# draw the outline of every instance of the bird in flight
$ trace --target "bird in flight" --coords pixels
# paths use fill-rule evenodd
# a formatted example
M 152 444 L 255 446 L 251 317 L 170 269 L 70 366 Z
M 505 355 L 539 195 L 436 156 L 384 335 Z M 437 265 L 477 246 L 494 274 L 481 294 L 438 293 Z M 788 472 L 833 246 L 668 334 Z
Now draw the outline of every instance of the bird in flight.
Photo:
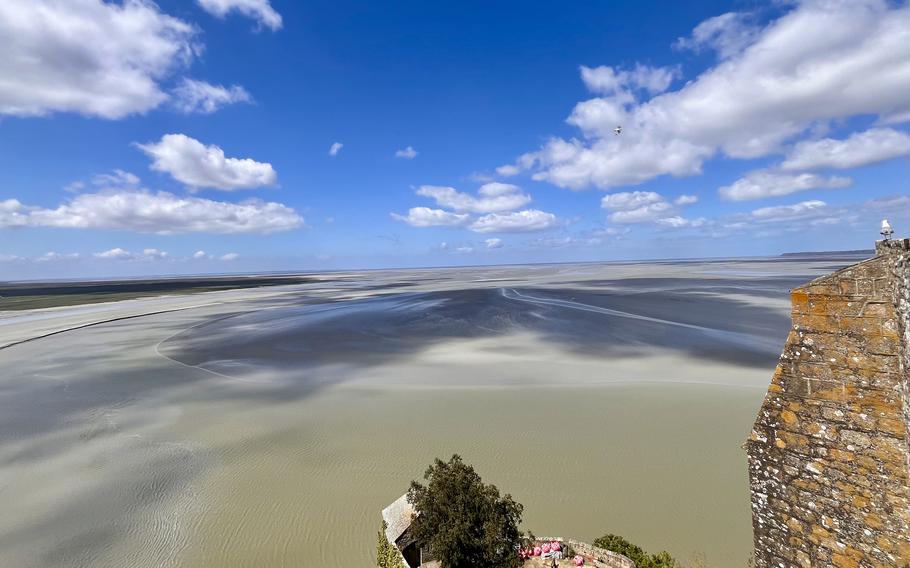
M 622 126 L 618 126 L 613 129 L 614 134 L 618 136 L 619 135 L 622 133 Z

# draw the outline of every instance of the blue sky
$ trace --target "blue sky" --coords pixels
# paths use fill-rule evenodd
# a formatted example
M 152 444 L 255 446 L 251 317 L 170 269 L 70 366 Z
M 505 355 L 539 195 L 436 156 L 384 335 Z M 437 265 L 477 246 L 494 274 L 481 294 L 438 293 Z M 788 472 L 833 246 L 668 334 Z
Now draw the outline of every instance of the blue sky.
M 801 2 L 494 2 L 304 2 L 273 0 L 205 0 L 191 1 L 11 0 L 0 5 L 0 36 L 9 38 L 0 86 L 0 279 L 484 264 L 777 254 L 785 251 L 870 248 L 882 217 L 889 217 L 900 234 L 910 234 L 910 7 L 904 2 L 809 0 Z

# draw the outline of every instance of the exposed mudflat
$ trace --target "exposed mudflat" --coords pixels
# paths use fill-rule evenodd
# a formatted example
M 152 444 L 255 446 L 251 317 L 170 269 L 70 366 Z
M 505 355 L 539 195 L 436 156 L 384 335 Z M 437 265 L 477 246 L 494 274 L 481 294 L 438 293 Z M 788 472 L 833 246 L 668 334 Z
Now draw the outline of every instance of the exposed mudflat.
M 225 291 L 0 315 L 0 566 L 227 566 L 370 565 L 382 507 L 399 496 L 433 458 L 460 452 L 484 477 L 525 504 L 525 526 L 536 532 L 591 540 L 606 532 L 621 534 L 651 550 L 665 548 L 683 558 L 698 550 L 716 567 L 744 565 L 751 542 L 745 455 L 741 449 L 789 327 L 788 289 L 848 261 L 796 259 L 570 265 L 368 272 L 320 275 L 300 284 L 263 289 Z

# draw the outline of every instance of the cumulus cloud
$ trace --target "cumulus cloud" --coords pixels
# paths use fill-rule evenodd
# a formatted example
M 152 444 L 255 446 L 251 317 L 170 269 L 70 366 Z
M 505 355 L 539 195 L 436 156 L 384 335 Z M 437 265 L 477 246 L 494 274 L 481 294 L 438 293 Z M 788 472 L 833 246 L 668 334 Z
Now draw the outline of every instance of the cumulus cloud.
M 200 49 L 195 40 L 197 31 L 191 24 L 162 13 L 155 3 L 141 0 L 127 0 L 115 3 L 98 0 L 4 0 L 0 5 L 0 36 L 3 40 L 3 56 L 0 61 L 0 114 L 19 116 L 42 116 L 56 112 L 72 112 L 112 119 L 149 111 L 168 99 L 160 83 L 176 70 L 188 64 Z
M 417 194 L 434 199 L 438 206 L 461 212 L 490 213 L 513 210 L 523 206 L 531 201 L 531 197 L 521 192 L 520 188 L 514 185 L 494 182 L 480 186 L 477 197 L 464 193 L 459 192 L 454 188 L 448 187 L 424 185 L 417 190 Z
M 826 168 L 845 169 L 863 166 L 903 156 L 910 155 L 910 135 L 890 128 L 875 128 L 865 131 L 856 133 L 843 140 L 827 138 L 819 140 L 805 141 L 796 144 L 780 167 L 785 170 L 812 170 Z
M 453 226 L 462 225 L 468 222 L 471 217 L 467 214 L 458 214 L 438 209 L 433 209 L 425 207 L 410 208 L 407 215 L 402 215 L 395 213 L 391 214 L 392 218 L 406 223 L 414 227 L 447 226 Z
M 28 207 L 14 199 L 0 202 L 0 227 L 45 227 L 87 229 L 101 229 L 161 234 L 196 233 L 257 233 L 264 234 L 294 229 L 303 226 L 303 219 L 292 209 L 279 203 L 249 200 L 238 203 L 223 202 L 191 197 L 180 197 L 164 192 L 154 193 L 142 190 L 111 190 L 97 193 L 81 194 L 55 208 Z
M 681 195 L 674 200 L 674 204 L 681 206 L 693 204 L 698 202 L 698 196 L 694 195 Z
M 731 12 L 707 19 L 698 25 L 689 37 L 679 38 L 673 46 L 678 49 L 689 49 L 697 52 L 707 49 L 715 50 L 720 58 L 728 58 L 739 53 L 756 40 L 759 30 L 752 22 L 751 14 L 746 13 Z
M 113 259 L 122 260 L 129 259 L 133 257 L 132 253 L 119 247 L 96 253 L 93 255 L 98 258 L 105 259 Z
M 502 232 L 524 232 L 539 231 L 549 229 L 557 225 L 557 219 L 554 214 L 534 209 L 530 209 L 505 214 L 491 213 L 476 219 L 468 228 L 473 231 L 481 233 Z
M 645 191 L 635 191 L 631 192 L 623 192 L 606 195 L 601 200 L 601 206 L 606 209 L 623 210 L 636 209 L 645 206 L 664 201 L 663 197 L 659 194 L 655 192 Z
M 231 12 L 236 12 L 256 21 L 259 26 L 267 27 L 273 31 L 280 30 L 283 24 L 281 15 L 272 7 L 269 0 L 197 0 L 198 4 L 206 11 L 219 18 L 223 19 Z
M 539 150 L 520 157 L 510 168 L 533 171 L 533 178 L 571 189 L 606 188 L 641 183 L 661 175 L 686 176 L 700 174 L 705 161 L 719 154 L 736 159 L 750 159 L 782 152 L 784 144 L 820 124 L 862 115 L 897 116 L 910 110 L 910 14 L 910 5 L 879 0 L 834 0 L 795 3 L 785 14 L 754 34 L 747 34 L 743 47 L 730 48 L 728 40 L 714 42 L 727 56 L 677 90 L 664 92 L 640 103 L 635 101 L 635 94 L 605 74 L 594 83 L 602 96 L 578 103 L 567 121 L 581 130 L 581 138 L 552 138 Z M 623 126 L 622 136 L 614 136 L 611 131 L 618 124 Z
M 416 227 L 441 226 L 465 226 L 472 231 L 481 233 L 496 232 L 516 232 L 545 230 L 558 224 L 556 215 L 533 209 L 514 211 L 531 202 L 531 197 L 523 193 L 518 186 L 497 182 L 491 182 L 480 186 L 476 196 L 460 192 L 451 187 L 425 185 L 417 189 L 417 194 L 434 200 L 440 207 L 444 207 L 453 211 L 423 207 L 411 208 L 406 216 L 392 213 L 392 217 Z M 477 218 L 471 214 L 487 213 Z
M 810 173 L 792 174 L 782 173 L 766 170 L 758 170 L 749 173 L 732 184 L 728 186 L 721 187 L 718 192 L 723 199 L 733 201 L 753 200 L 776 196 L 782 196 L 813 189 L 833 189 L 850 187 L 853 183 L 850 178 L 839 176 L 832 176 L 828 177 Z
M 197 250 L 192 256 L 192 258 L 199 260 L 200 259 L 204 259 L 209 258 L 209 255 L 203 250 Z
M 8 199 L 0 201 L 0 228 L 21 227 L 27 226 L 29 222 L 29 214 L 31 210 L 16 199 Z
M 679 197 L 671 204 L 660 194 L 650 191 L 616 192 L 605 196 L 601 200 L 601 207 L 612 212 L 608 217 L 611 222 L 619 224 L 629 224 L 655 222 L 668 227 L 677 228 L 702 225 L 700 221 L 685 219 L 677 214 L 677 207 L 697 202 L 697 196 L 683 195 Z
M 185 77 L 173 91 L 172 105 L 179 111 L 188 114 L 193 113 L 210 114 L 227 105 L 243 102 L 252 102 L 252 97 L 244 88 L 238 85 L 227 87 Z
M 706 224 L 709 221 L 703 217 L 692 219 L 677 215 L 670 217 L 660 218 L 656 220 L 656 223 L 663 226 L 676 229 L 693 227 L 695 228 L 700 227 Z
M 400 149 L 395 152 L 395 157 L 406 159 L 412 159 L 416 157 L 418 153 L 412 146 L 408 146 L 404 149 Z
M 50 251 L 34 259 L 37 262 L 51 262 L 69 260 L 77 260 L 82 256 L 78 253 L 61 253 Z
M 115 169 L 111 173 L 101 174 L 97 174 L 93 176 L 91 181 L 93 185 L 106 188 L 132 188 L 138 186 L 141 180 L 135 174 L 119 169 Z M 82 184 L 79 189 L 83 188 L 85 184 Z
M 330 146 L 329 153 L 330 156 L 336 156 L 340 151 L 343 148 L 343 144 L 339 142 L 335 142 Z
M 770 222 L 793 221 L 803 219 L 814 216 L 819 212 L 827 208 L 827 204 L 823 201 L 817 200 L 810 200 L 788 205 L 765 207 L 754 210 L 750 213 L 749 217 L 753 220 L 759 222 Z
M 221 256 L 219 260 L 226 261 L 231 261 L 235 260 L 239 258 L 239 254 L 231 252 L 232 253 L 227 253 Z
M 275 185 L 277 181 L 277 174 L 270 163 L 259 162 L 249 158 L 228 158 L 220 147 L 213 145 L 206 146 L 197 140 L 182 134 L 165 134 L 158 143 L 136 144 L 140 149 L 153 159 L 151 169 L 169 174 L 178 181 L 192 188 L 213 188 L 227 191 Z
M 609 216 L 610 222 L 626 224 L 633 223 L 639 223 L 657 220 L 670 214 L 673 210 L 672 205 L 664 201 L 660 201 L 646 205 L 633 209 L 617 211 L 613 213 Z
M 150 261 L 159 260 L 165 260 L 169 258 L 169 253 L 153 248 L 148 248 L 144 249 L 140 252 L 133 252 L 117 247 L 105 251 L 94 253 L 93 257 L 104 260 Z
M 601 66 L 594 68 L 581 66 L 580 71 L 582 79 L 587 88 L 593 92 L 610 95 L 619 93 L 624 98 L 630 102 L 634 100 L 627 89 L 645 90 L 652 95 L 666 91 L 674 79 L 681 75 L 678 67 L 653 67 L 637 64 L 633 70 L 616 69 L 609 66 Z
M 496 249 L 504 247 L 502 239 L 498 238 L 490 238 L 485 240 L 485 245 L 487 249 Z

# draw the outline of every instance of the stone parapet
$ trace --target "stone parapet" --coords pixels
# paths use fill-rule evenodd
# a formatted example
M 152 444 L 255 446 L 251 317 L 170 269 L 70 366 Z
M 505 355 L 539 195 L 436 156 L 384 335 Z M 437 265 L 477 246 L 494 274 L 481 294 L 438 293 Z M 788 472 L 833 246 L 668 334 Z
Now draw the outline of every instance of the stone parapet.
M 584 542 L 571 539 L 565 539 L 561 537 L 537 537 L 536 542 L 542 543 L 547 542 L 557 541 L 571 547 L 575 553 L 585 557 L 586 565 L 596 568 L 636 568 L 635 562 L 625 556 Z
M 792 291 L 792 328 L 747 444 L 752 504 L 756 568 L 837 566 L 848 567 L 910 566 L 910 464 L 908 385 L 908 314 L 910 310 L 910 240 L 877 242 L 876 257 L 815 280 Z

